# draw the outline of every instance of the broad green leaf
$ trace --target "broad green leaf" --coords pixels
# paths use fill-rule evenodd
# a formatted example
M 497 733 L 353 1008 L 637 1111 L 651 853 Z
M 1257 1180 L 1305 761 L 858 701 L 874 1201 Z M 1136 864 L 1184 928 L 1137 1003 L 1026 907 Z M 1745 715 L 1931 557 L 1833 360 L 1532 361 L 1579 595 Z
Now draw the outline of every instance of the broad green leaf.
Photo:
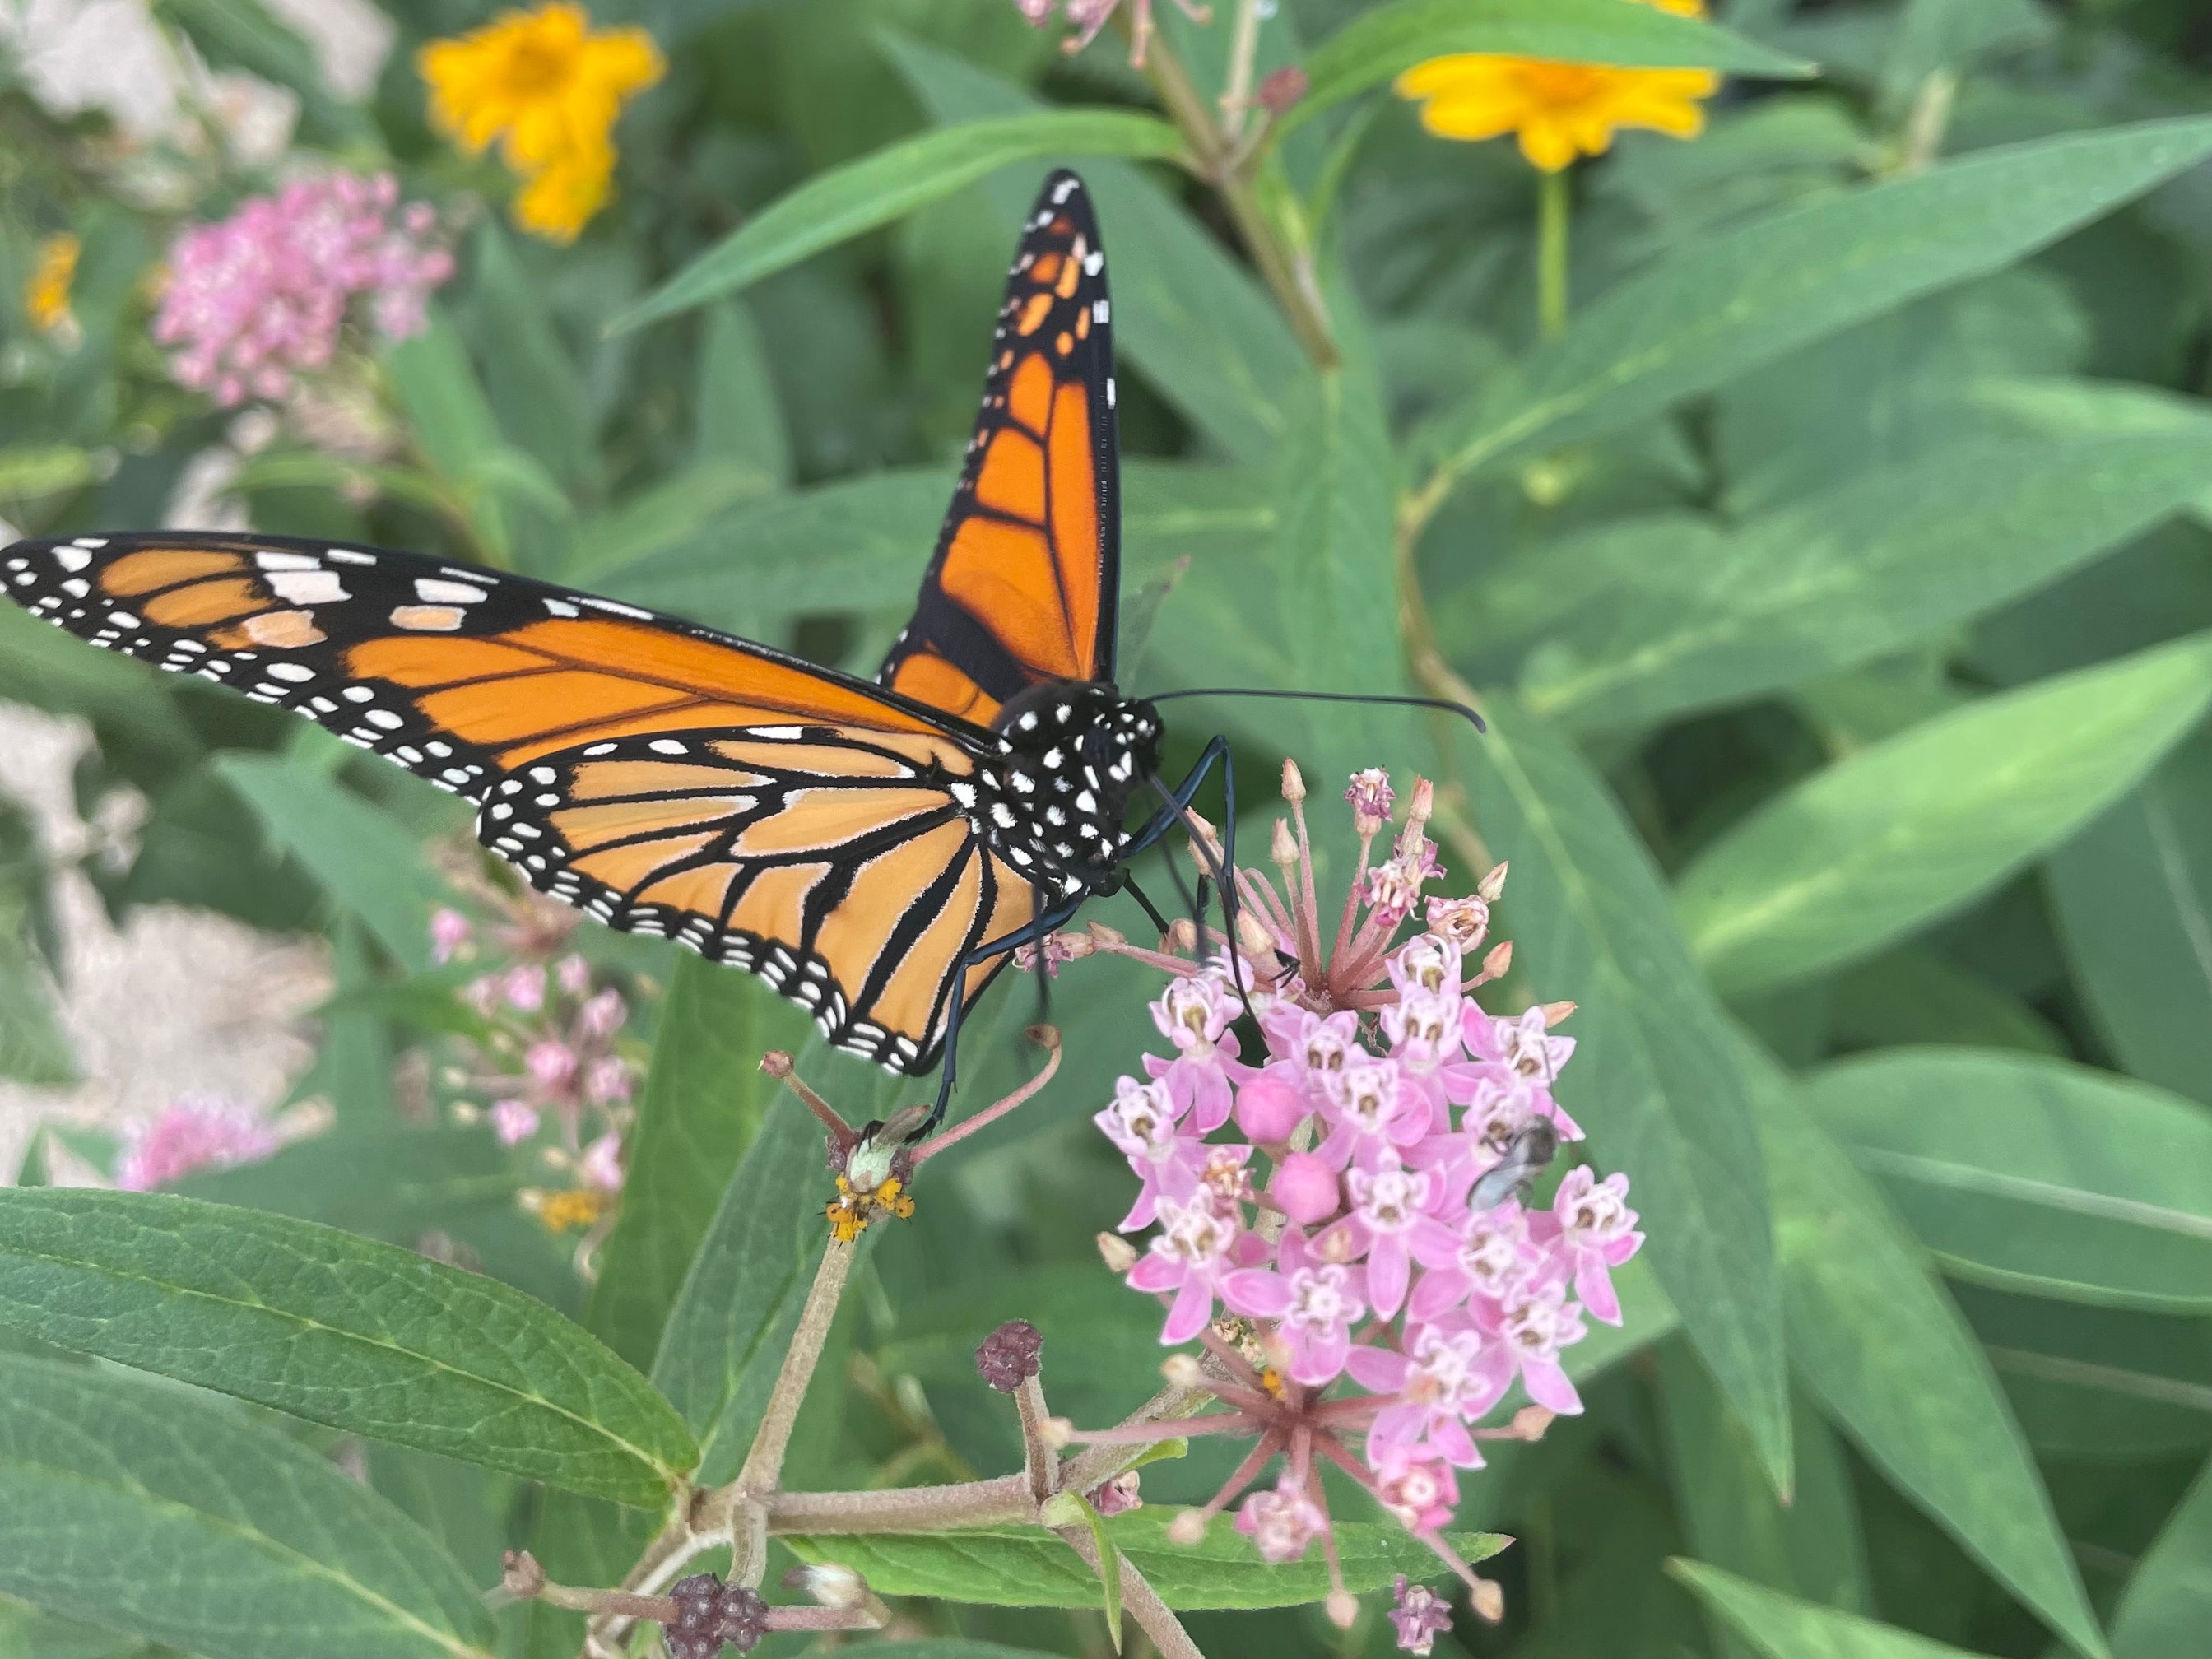
M 618 1354 L 641 1368 L 651 1365 L 667 1316 L 742 1152 L 756 1139 L 767 1111 L 792 1107 L 780 1085 L 758 1069 L 763 1053 L 799 1047 L 808 1030 L 805 1013 L 747 975 L 685 953 L 678 959 L 657 1018 L 653 1055 L 629 1145 L 623 1210 L 603 1252 L 588 1323 Z
M 48 973 L 33 946 L 29 917 L 21 896 L 0 888 L 0 1078 L 34 1086 L 62 1085 L 76 1080 L 78 1073 L 72 1045 L 58 1021 Z
M 1431 505 L 1468 472 L 1512 454 L 1600 436 L 1638 424 L 1680 398 L 1713 388 L 1749 368 L 1936 289 L 2003 267 L 2189 168 L 2212 151 L 2212 120 L 2156 121 L 1985 150 L 1911 177 L 1829 197 L 1686 245 L 1612 290 L 1582 314 L 1561 339 L 1534 351 L 1510 384 L 1437 421 L 1419 441 L 1437 468 L 1419 501 Z
M 1953 1291 L 2003 1385 L 2031 1444 L 2039 1453 L 2063 1460 L 2106 1462 L 2199 1457 L 2212 1450 L 2212 1319 L 2177 1317 L 2081 1303 L 2060 1303 L 1958 1281 Z
M 9 446 L 0 449 L 0 500 L 12 509 L 27 501 L 82 487 L 100 476 L 97 458 L 89 451 L 70 445 L 41 444 Z
M 1608 564 L 1601 598 L 1576 612 L 1530 663 L 1522 693 L 1531 709 L 1580 729 L 1641 726 L 1788 686 L 1926 640 L 2051 581 L 2188 504 L 2212 472 L 2212 431 L 2182 434 L 1961 445 L 1903 466 L 1878 470 L 1719 538 L 1684 537 L 1660 560 Z M 1613 544 L 1593 538 L 1577 545 L 1601 552 Z M 1547 565 L 1546 579 L 1577 582 Z
M 495 496 L 486 496 L 472 484 L 503 447 L 496 416 L 457 331 L 446 313 L 434 306 L 425 331 L 386 348 L 380 359 L 406 419 L 416 455 L 466 506 L 471 525 L 485 554 L 499 563 L 512 556 L 511 532 L 503 507 Z
M 387 813 L 312 769 L 278 758 L 227 754 L 217 762 L 220 773 L 252 805 L 273 843 L 292 855 L 366 925 L 386 951 L 411 973 L 428 969 L 429 913 L 441 891 L 416 838 Z
M 2194 637 L 1975 702 L 1839 761 L 1770 800 L 1709 846 L 1678 880 L 1677 912 L 1700 962 L 1724 991 L 1741 991 L 1792 981 L 1867 955 L 1968 902 L 2067 836 L 2131 787 L 2212 707 L 2212 638 Z
M 1169 161 L 1183 155 L 1182 139 L 1175 128 L 1152 115 L 1096 107 L 1052 111 L 972 122 L 926 132 L 817 176 L 787 194 L 699 257 L 609 325 L 617 333 L 708 303 L 956 191 L 1003 166 L 1045 157 L 1100 155 Z
M 493 1645 L 493 1629 L 474 1586 L 439 1546 L 389 1504 L 301 1444 L 231 1412 L 140 1380 L 0 1354 L 0 1589 L 67 1617 L 221 1659 L 289 1659 L 308 1651 L 323 1659 L 482 1659 Z
M 753 311 L 742 299 L 733 299 L 714 307 L 707 317 L 694 416 L 695 454 L 698 464 L 731 463 L 762 476 L 773 489 L 788 487 L 792 474 L 790 441 Z
M 951 476 L 932 468 L 880 472 L 738 506 L 698 534 L 593 584 L 615 597 L 755 635 L 795 613 L 911 606 L 953 487 Z M 1177 463 L 1125 463 L 1122 505 L 1125 593 L 1187 556 L 1197 561 L 1252 552 L 1276 526 L 1277 512 L 1265 474 Z M 1171 612 L 1178 602 L 1171 592 L 1163 608 Z
M 2053 854 L 2046 868 L 2058 927 L 2083 1002 L 2123 1067 L 2141 1078 L 2212 1105 L 2212 842 L 2203 831 L 2212 822 L 2212 735 L 2200 732 L 2181 744 L 2138 787 Z
M 774 481 L 748 463 L 733 459 L 704 459 L 643 489 L 605 513 L 581 521 L 577 527 L 574 556 L 564 572 L 563 580 L 597 587 L 604 586 L 605 575 L 698 537 L 731 508 L 774 493 Z
M 1085 167 L 1085 182 L 1095 198 L 1108 264 L 1116 349 L 1221 451 L 1242 465 L 1261 466 L 1274 463 L 1310 366 L 1280 309 L 1260 282 L 1166 191 L 1128 162 L 1104 161 Z M 927 110 L 941 124 L 1004 117 L 1046 108 L 1030 94 L 948 54 L 895 38 L 886 46 Z M 1033 175 L 1016 170 L 985 182 L 1011 241 L 1037 186 Z
M 1812 74 L 1814 67 L 1697 20 L 1618 0 L 1400 0 L 1358 15 L 1306 55 L 1310 88 L 1278 123 L 1285 131 L 1428 58 L 1459 53 L 1494 54 L 1636 67 L 1706 68 L 1771 77 L 1797 77 Z
M 1787 1488 L 1790 1464 L 1778 1297 L 1754 1120 L 1741 1076 L 1728 1057 L 1729 1032 L 1672 921 L 1656 868 L 1601 783 L 1563 740 L 1505 699 L 1492 700 L 1488 737 L 1457 738 L 1454 752 L 1492 855 L 1511 863 L 1507 901 L 1516 965 L 1536 998 L 1573 997 L 1580 1005 L 1571 1027 L 1578 1046 L 1562 1100 L 1589 1130 L 1602 1167 L 1630 1170 L 1649 1235 L 1644 1254 L 1708 1368 L 1753 1437 L 1771 1483 Z
M 1957 1043 L 2064 1056 L 2070 1048 L 2059 1030 L 2021 999 L 1926 948 L 1905 945 L 1872 958 L 1835 976 L 1828 987 L 1828 1033 L 1839 1050 L 1920 1043 Z
M 823 1131 L 797 1100 L 781 1090 L 770 1100 L 690 1260 L 665 1323 L 652 1369 L 653 1381 L 700 1438 L 700 1484 L 732 1480 L 744 1457 L 829 1235 L 823 1211 L 836 1190 L 823 1164 Z
M 2206 1632 L 2212 1630 L 2212 1465 L 2208 1465 L 2170 1517 L 2149 1550 L 2142 1557 L 2112 1620 L 2112 1644 L 2115 1659 L 2185 1659 L 2202 1647 Z
M 1965 1650 L 1853 1614 L 1798 1600 L 1697 1562 L 1676 1559 L 1668 1568 L 1722 1620 L 1770 1659 L 1975 1659 Z
M 1674 1487 L 1690 1546 L 1701 1559 L 1766 1585 L 1846 1609 L 1863 1611 L 1871 1606 L 1865 1548 L 1847 1468 L 1835 1437 L 1800 1392 L 1793 1392 L 1792 1421 L 1796 1483 L 1789 1504 L 1782 1504 L 1765 1479 L 1752 1444 L 1686 1343 L 1668 1340 L 1656 1351 L 1664 1409 L 1660 1417 L 1671 1460 Z
M 9 602 L 0 605 L 0 696 L 58 714 L 78 714 L 153 751 L 174 756 L 180 766 L 191 763 L 200 754 L 200 741 L 182 717 L 157 670 L 117 653 L 93 648 Z
M 836 1561 L 856 1569 L 883 1595 L 919 1595 L 998 1606 L 1092 1608 L 1099 1605 L 1099 1584 L 1091 1568 L 1054 1534 L 1038 1528 L 1002 1528 L 937 1533 L 788 1536 L 781 1540 L 808 1562 Z M 1169 1607 L 1180 1610 L 1283 1607 L 1320 1601 L 1330 1588 L 1327 1568 L 1317 1549 L 1299 1562 L 1267 1564 L 1225 1518 L 1216 1520 L 1199 1545 L 1170 1544 L 1164 1534 L 1176 1510 L 1149 1507 L 1108 1519 L 1103 1524 L 1129 1564 L 1142 1574 Z M 1401 1571 L 1417 1581 L 1437 1579 L 1447 1571 L 1428 1547 L 1394 1525 L 1339 1521 L 1334 1528 L 1346 1588 L 1358 1595 L 1388 1587 Z M 1497 1553 L 1510 1540 L 1493 1534 L 1453 1534 L 1449 1541 L 1471 1563 Z
M 1735 1051 L 1754 1093 L 1771 1195 L 1792 1365 L 1835 1421 L 1886 1476 L 2058 1634 L 2089 1659 L 2104 1659 L 2106 1650 L 2048 1495 L 1982 1350 L 1921 1251 L 1850 1158 L 1808 1115 L 1792 1082 L 1747 1039 Z
M 396 1248 L 305 1222 L 168 1195 L 54 1189 L 0 1193 L 0 1327 L 237 1396 L 331 1426 L 642 1506 L 658 1505 L 696 1457 L 684 1425 L 642 1378 L 586 1333 L 510 1287 Z
M 0 1596 L 0 1659 L 122 1659 L 143 1654 L 143 1645 L 135 1638 L 83 1623 L 55 1618 L 12 1597 Z
M 395 1244 L 412 1244 L 428 1229 L 453 1227 L 466 1215 L 511 1206 L 520 1181 L 488 1127 L 384 1127 L 340 1129 L 287 1146 L 264 1162 L 186 1176 L 173 1188 L 183 1196 L 312 1221 Z
M 1825 1067 L 1807 1084 L 1806 1103 L 1876 1181 L 1947 1272 L 2014 1291 L 2170 1312 L 2212 1312 L 2212 1113 L 2163 1091 L 2065 1060 L 1958 1048 L 1886 1051 Z
M 481 363 L 487 399 L 507 440 L 529 453 L 562 483 L 588 495 L 599 489 L 601 471 L 583 380 L 557 332 L 540 287 L 524 272 L 509 235 L 495 218 L 486 218 L 476 234 L 474 280 L 467 319 Z

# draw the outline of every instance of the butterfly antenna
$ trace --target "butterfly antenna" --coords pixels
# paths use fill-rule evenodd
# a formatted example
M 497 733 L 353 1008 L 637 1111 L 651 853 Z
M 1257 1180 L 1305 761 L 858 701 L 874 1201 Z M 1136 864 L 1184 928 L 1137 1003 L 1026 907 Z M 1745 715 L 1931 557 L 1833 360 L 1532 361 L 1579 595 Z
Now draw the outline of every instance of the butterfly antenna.
M 1455 714 L 1468 720 L 1478 732 L 1486 732 L 1486 725 L 1480 714 L 1470 706 L 1449 700 L 1410 696 L 1338 693 L 1252 688 L 1194 688 L 1172 690 L 1153 696 L 1148 700 L 1154 703 L 1176 699 L 1200 696 L 1248 697 L 1285 700 L 1346 702 L 1431 708 Z

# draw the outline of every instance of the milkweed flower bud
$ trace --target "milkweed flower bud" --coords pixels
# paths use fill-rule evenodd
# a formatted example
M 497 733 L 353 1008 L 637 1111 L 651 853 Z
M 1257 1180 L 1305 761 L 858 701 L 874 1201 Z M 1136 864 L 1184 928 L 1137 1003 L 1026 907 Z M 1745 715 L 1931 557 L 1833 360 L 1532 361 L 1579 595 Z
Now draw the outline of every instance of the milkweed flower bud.
M 989 1335 L 975 1352 L 978 1372 L 989 1387 L 1003 1394 L 1014 1394 L 1024 1381 L 1039 1375 L 1042 1337 L 1035 1326 L 1025 1321 L 1006 1322 Z

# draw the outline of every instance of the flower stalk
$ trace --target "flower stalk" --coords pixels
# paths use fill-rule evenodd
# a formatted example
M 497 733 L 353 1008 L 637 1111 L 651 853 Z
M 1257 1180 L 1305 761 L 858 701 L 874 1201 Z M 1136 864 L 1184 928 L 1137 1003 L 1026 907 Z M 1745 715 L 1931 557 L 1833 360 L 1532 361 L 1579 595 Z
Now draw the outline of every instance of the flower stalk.
M 1540 329 L 1543 338 L 1554 341 L 1565 333 L 1568 321 L 1571 191 L 1570 170 L 1563 169 L 1540 173 L 1537 249 L 1537 281 Z

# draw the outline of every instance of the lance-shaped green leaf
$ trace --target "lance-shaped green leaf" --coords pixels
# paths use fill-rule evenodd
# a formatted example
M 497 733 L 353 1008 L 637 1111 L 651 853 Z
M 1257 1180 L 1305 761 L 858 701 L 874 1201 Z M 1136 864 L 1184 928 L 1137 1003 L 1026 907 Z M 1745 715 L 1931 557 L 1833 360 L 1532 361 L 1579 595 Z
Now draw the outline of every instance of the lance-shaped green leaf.
M 1052 111 L 978 121 L 926 132 L 821 174 L 785 195 L 702 255 L 609 326 L 618 332 L 709 302 L 949 195 L 1008 164 L 1047 156 L 1109 155 L 1167 161 L 1183 155 L 1182 139 L 1173 125 L 1147 114 L 1101 108 Z
M 1102 1593 L 1097 1575 L 1058 1535 L 1040 1528 L 1001 1528 L 925 1534 L 878 1534 L 786 1537 L 782 1540 L 805 1561 L 842 1563 L 860 1571 L 878 1593 L 1014 1607 L 1097 1607 Z M 1262 1608 L 1319 1601 L 1330 1589 L 1328 1566 L 1316 1549 L 1297 1563 L 1265 1563 L 1249 1539 L 1219 1519 L 1194 1547 L 1170 1543 L 1164 1534 L 1177 1510 L 1149 1507 L 1105 1520 L 1103 1530 L 1169 1607 L 1180 1610 Z M 1389 1524 L 1339 1522 L 1334 1528 L 1346 1588 L 1356 1595 L 1386 1588 L 1402 1572 L 1416 1581 L 1433 1581 L 1447 1572 L 1434 1553 L 1401 1528 Z M 1449 1540 L 1466 1560 L 1479 1562 L 1504 1548 L 1510 1540 L 1492 1534 L 1453 1534 Z
M 2212 1465 L 2208 1465 L 2169 1518 L 2149 1550 L 2142 1558 L 2112 1619 L 2112 1643 L 2116 1659 L 2182 1659 L 2202 1645 L 2206 1632 L 2212 1630 Z
M 2156 121 L 1985 150 L 1911 177 L 1814 201 L 1726 234 L 1696 239 L 1609 292 L 1579 316 L 1564 337 L 1534 352 L 1516 376 L 1434 422 L 1417 441 L 1435 467 L 1417 501 L 1431 507 L 1468 471 L 1536 447 L 1588 440 L 1638 424 L 1676 400 L 1712 388 L 1749 368 L 1940 288 L 2003 267 L 2193 166 L 2212 150 L 2212 119 Z
M 2212 1310 L 2212 1114 L 2163 1091 L 2066 1060 L 1972 1049 L 1936 1048 L 1883 1052 L 1824 1068 L 1807 1085 L 1807 1103 L 1882 1188 L 1920 1238 L 1952 1273 L 2023 1292 L 2177 1313 Z
M 1966 1650 L 1862 1617 L 1804 1601 L 1702 1564 L 1678 1559 L 1668 1569 L 1726 1624 L 1770 1659 L 1977 1659 Z
M 2212 819 L 2212 732 L 2200 732 L 2179 746 L 2142 783 L 2058 850 L 2046 866 L 2060 935 L 2084 1003 L 2125 1071 L 2212 1105 L 2212 841 L 2202 830 Z
M 763 1053 L 797 1047 L 808 1033 L 805 1013 L 750 976 L 687 954 L 678 958 L 657 1020 L 653 1058 L 639 1105 L 639 1124 L 629 1145 L 622 1215 L 606 1244 L 587 1322 L 617 1352 L 641 1367 L 651 1365 L 662 1328 L 732 1173 L 781 1087 L 759 1070 Z
M 1356 16 L 1307 55 L 1310 88 L 1277 124 L 1284 131 L 1413 65 L 1435 57 L 1462 53 L 1498 54 L 1623 66 L 1706 68 L 1763 76 L 1794 78 L 1811 74 L 1814 67 L 1700 21 L 1616 0 L 1400 0 Z
M 645 1380 L 588 1334 L 518 1291 L 402 1249 L 306 1222 L 162 1194 L 52 1189 L 0 1193 L 0 1327 L 246 1399 L 331 1426 L 642 1506 L 656 1506 L 696 1459 L 681 1420 Z
M 1630 1170 L 1649 1237 L 1644 1254 L 1731 1407 L 1751 1431 L 1771 1482 L 1786 1490 L 1790 1463 L 1779 1302 L 1755 1122 L 1740 1074 L 1728 1055 L 1728 1030 L 1671 918 L 1657 872 L 1602 784 L 1569 745 L 1507 699 L 1490 704 L 1491 735 L 1458 740 L 1455 751 L 1490 849 L 1512 866 L 1506 896 L 1517 965 L 1538 997 L 1575 999 L 1577 1054 L 1561 1088 L 1606 1167 Z
M 283 760 L 248 755 L 228 755 L 217 762 L 222 777 L 251 804 L 272 842 L 291 854 L 369 928 L 386 951 L 412 973 L 429 967 L 428 915 L 441 891 L 415 836 L 390 815 L 315 769 Z
M 2051 581 L 2190 503 L 2212 473 L 2212 430 L 2176 434 L 1963 445 L 1902 466 L 1879 470 L 1720 538 L 1687 533 L 1666 545 L 1663 560 L 1607 562 L 1608 582 L 1550 635 L 1522 684 L 1529 708 L 1577 728 L 1635 726 L 1760 695 L 1927 640 Z M 1601 558 L 1614 544 L 1591 537 L 1574 543 L 1576 551 Z M 1589 587 L 1547 565 L 1545 580 Z
M 137 1379 L 0 1354 L 0 1589 L 50 1611 L 190 1652 L 244 1659 L 485 1659 L 495 1635 L 475 1586 L 438 1543 L 383 1498 L 303 1445 L 234 1412 Z
M 2035 1464 L 1981 1347 L 1919 1249 L 1850 1158 L 1808 1115 L 1791 1080 L 1747 1039 L 1737 1039 L 1735 1054 L 1754 1098 L 1772 1197 L 1790 1359 L 1829 1414 L 1888 1479 L 2081 1654 L 2104 1659 L 2105 1648 L 2068 1545 Z
M 1740 991 L 1792 981 L 1869 954 L 1986 893 L 2026 862 L 2056 845 L 2136 784 L 2212 708 L 2212 636 L 2196 636 L 1974 702 L 1844 758 L 1766 803 L 1710 846 L 1679 879 L 1676 909 L 1699 959 L 1723 990 Z

